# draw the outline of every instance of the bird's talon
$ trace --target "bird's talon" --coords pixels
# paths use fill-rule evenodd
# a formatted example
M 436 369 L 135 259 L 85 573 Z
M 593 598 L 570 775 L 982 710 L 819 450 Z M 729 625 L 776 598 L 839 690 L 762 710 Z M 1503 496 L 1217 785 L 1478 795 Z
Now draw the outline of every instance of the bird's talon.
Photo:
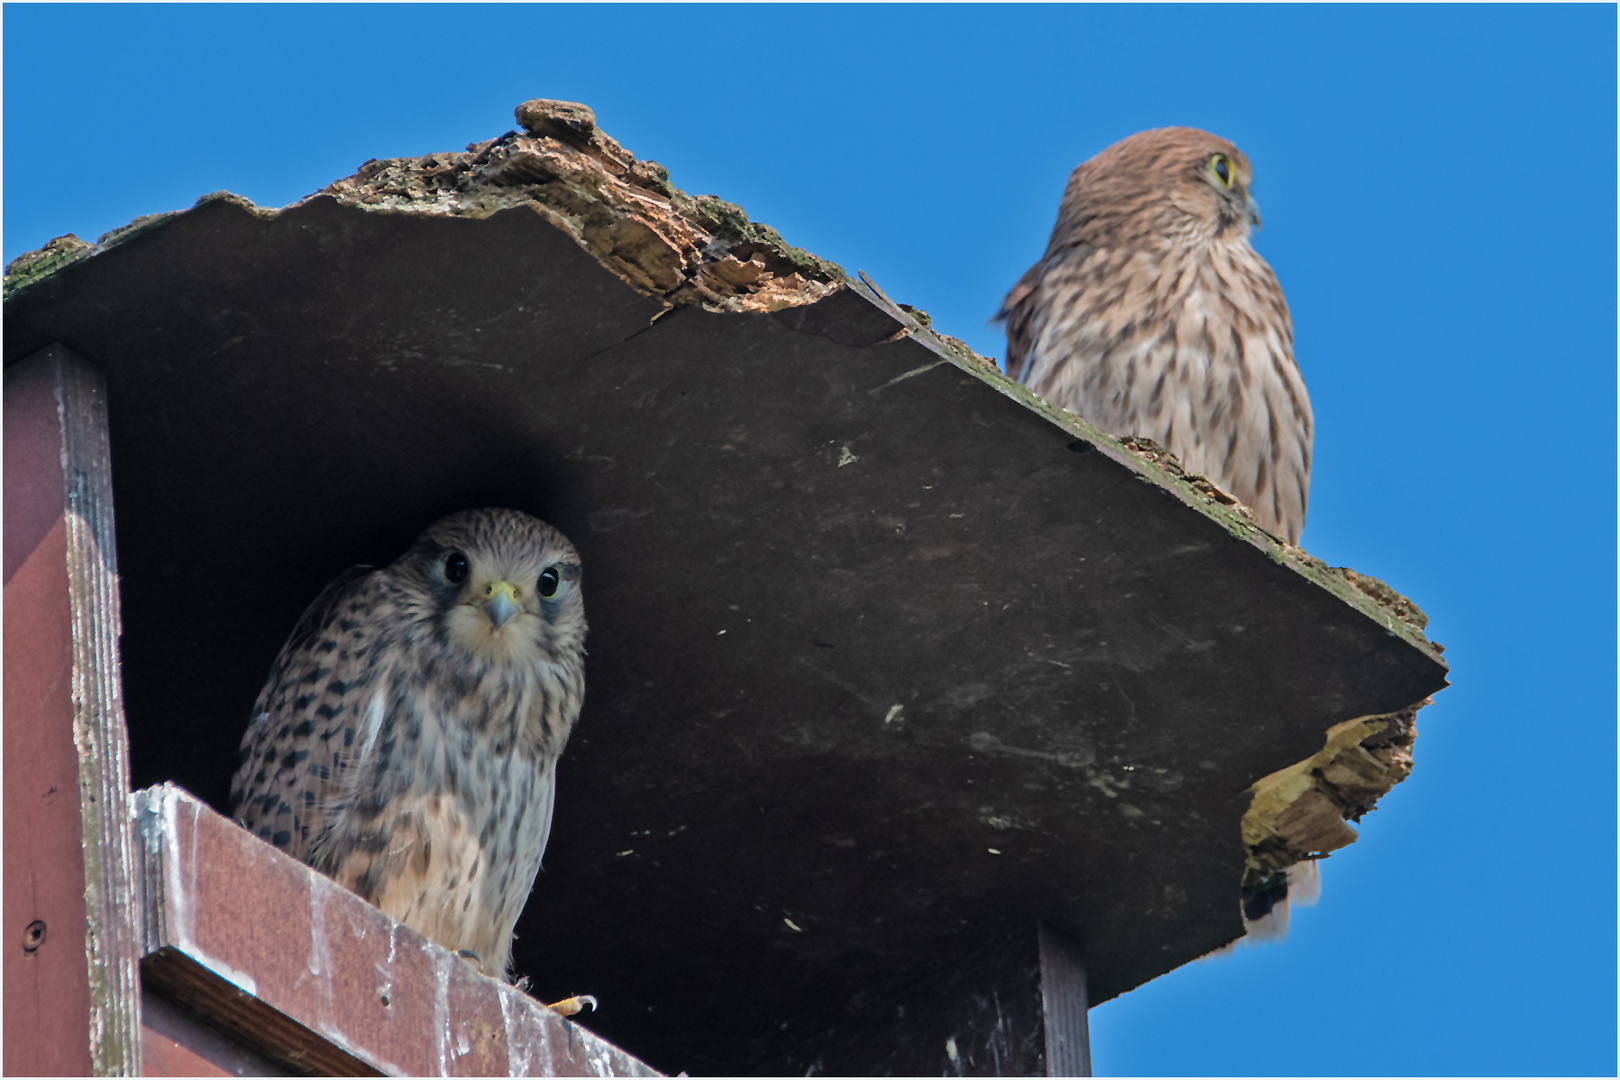
M 577 1014 L 587 1005 L 595 1012 L 598 1006 L 598 1000 L 592 995 L 584 994 L 573 996 L 551 1004 L 545 1007 L 563 1016 L 571 1016 Z
M 455 951 L 457 956 L 471 963 L 475 966 L 481 969 L 482 965 L 481 958 L 475 953 L 470 950 L 464 949 L 459 949 Z

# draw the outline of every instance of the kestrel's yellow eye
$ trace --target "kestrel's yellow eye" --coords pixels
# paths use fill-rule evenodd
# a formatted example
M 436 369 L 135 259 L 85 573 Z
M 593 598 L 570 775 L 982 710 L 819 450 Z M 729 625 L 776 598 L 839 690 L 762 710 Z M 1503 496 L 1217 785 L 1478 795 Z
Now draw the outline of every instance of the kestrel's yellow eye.
M 1229 189 L 1234 185 L 1235 173 L 1229 160 L 1225 155 L 1217 154 L 1212 156 L 1209 163 L 1209 169 L 1223 187 Z
M 556 595 L 560 584 L 560 576 L 556 567 L 548 567 L 540 574 L 538 582 L 538 590 L 542 598 L 550 598 Z

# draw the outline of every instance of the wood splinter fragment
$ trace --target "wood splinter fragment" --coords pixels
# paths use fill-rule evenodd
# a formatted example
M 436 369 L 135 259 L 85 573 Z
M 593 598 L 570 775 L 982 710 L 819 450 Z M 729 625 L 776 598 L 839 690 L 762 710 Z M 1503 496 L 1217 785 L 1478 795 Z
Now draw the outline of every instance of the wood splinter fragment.
M 582 103 L 545 99 L 531 99 L 520 104 L 515 111 L 515 119 L 529 134 L 539 137 L 548 136 L 576 141 L 589 139 L 596 128 L 594 111 Z

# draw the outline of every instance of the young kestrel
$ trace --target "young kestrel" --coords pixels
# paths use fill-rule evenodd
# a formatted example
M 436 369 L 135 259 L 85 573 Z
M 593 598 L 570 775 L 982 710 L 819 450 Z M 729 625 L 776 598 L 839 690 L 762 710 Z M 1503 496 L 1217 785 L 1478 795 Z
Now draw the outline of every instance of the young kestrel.
M 1260 526 L 1297 545 L 1305 520 L 1313 437 L 1313 413 L 1294 357 L 1290 313 L 1274 273 L 1250 245 L 1250 232 L 1261 220 L 1249 190 L 1252 168 L 1232 143 L 1199 129 L 1170 127 L 1133 134 L 1077 167 L 1069 179 L 1046 253 L 1010 291 L 998 316 L 1006 318 L 1008 372 L 1046 398 L 1112 434 L 1150 438 L 1175 454 L 1189 472 L 1203 475 L 1250 508 Z
M 244 826 L 443 946 L 472 956 L 485 974 L 507 977 L 514 927 L 538 871 L 552 821 L 556 765 L 582 704 L 585 624 L 578 556 L 569 541 L 548 524 L 514 510 L 490 509 L 457 513 L 434 523 L 398 561 L 383 569 L 356 566 L 330 584 L 307 610 L 275 661 L 255 706 L 232 785 L 231 812 Z

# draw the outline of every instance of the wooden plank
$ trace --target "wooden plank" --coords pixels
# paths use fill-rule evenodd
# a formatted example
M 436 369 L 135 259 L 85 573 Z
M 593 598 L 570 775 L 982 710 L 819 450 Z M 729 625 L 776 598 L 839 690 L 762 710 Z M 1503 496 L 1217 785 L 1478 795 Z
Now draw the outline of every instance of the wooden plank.
M 1078 944 L 1045 924 L 1040 924 L 1038 930 L 1041 990 L 1045 1025 L 1046 1071 L 1047 1076 L 1091 1076 L 1088 1012 L 1089 1007 L 1083 955 Z
M 279 1011 L 179 950 L 164 947 L 148 955 L 142 964 L 143 987 L 188 1015 L 202 1018 L 249 1058 L 262 1058 L 292 1075 L 377 1076 L 384 1073 Z
M 960 959 L 891 987 L 872 987 L 844 1002 L 837 1026 L 779 1056 L 749 1064 L 748 1072 L 767 1075 L 888 1075 L 999 1076 L 1046 1075 L 1046 1047 L 1041 990 L 1042 959 L 1034 924 L 997 937 Z
M 22 948 L 7 948 L 5 963 L 5 1071 L 129 1075 L 139 1070 L 139 1008 L 134 913 L 137 909 L 125 804 L 128 787 L 127 745 L 118 672 L 119 609 L 105 393 L 101 377 L 89 364 L 56 344 L 5 372 L 5 425 L 5 906 L 8 932 L 22 936 Z
M 288 1074 L 267 1059 L 248 1050 L 203 1022 L 193 1014 L 142 987 L 142 1067 L 144 1076 L 275 1076 Z
M 78 751 L 88 924 L 86 940 L 91 992 L 91 1045 L 97 1075 L 137 1075 L 139 1071 L 139 1017 L 138 936 L 135 922 L 139 885 L 128 823 L 129 751 L 121 688 L 119 646 L 122 632 L 106 389 L 100 371 L 58 344 L 47 351 L 56 370 L 62 421 L 68 576 L 74 624 L 74 738 Z
M 923 977 L 888 989 L 875 987 L 847 1001 L 838 1026 L 790 1050 L 786 1055 L 753 1063 L 748 1071 L 764 1074 L 1002 1076 L 1091 1076 L 1085 972 L 1079 944 L 1042 924 L 1029 924 Z
M 47 364 L 28 363 L 6 371 L 4 386 L 4 912 L 4 1073 L 69 1075 L 90 1073 L 88 975 L 79 946 L 84 926 L 84 866 L 79 854 L 82 825 L 76 793 L 78 762 L 71 735 L 72 632 L 66 572 L 66 530 L 62 518 L 61 444 L 53 373 Z M 27 926 L 39 926 L 31 949 L 25 936 Z
M 145 958 L 141 969 L 152 991 L 179 1003 L 250 1050 L 293 1072 L 330 1074 L 385 1073 L 411 1075 L 658 1075 L 640 1061 L 509 986 L 478 974 L 470 965 L 232 823 L 171 784 L 138 792 L 133 801 L 145 858 Z

